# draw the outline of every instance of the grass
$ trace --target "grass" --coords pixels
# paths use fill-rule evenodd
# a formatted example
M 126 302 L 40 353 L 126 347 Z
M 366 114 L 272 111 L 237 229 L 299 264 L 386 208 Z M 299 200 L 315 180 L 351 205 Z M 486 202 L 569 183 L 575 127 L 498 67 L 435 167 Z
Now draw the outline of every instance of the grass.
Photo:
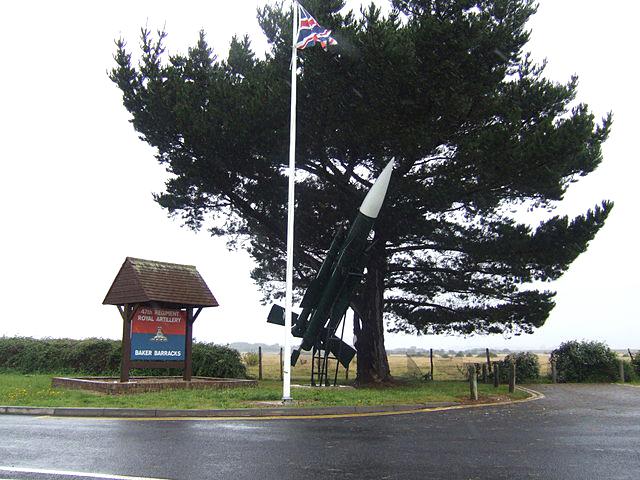
M 257 388 L 239 388 L 220 390 L 182 390 L 124 395 L 107 395 L 83 391 L 51 388 L 51 375 L 0 374 L 0 405 L 9 406 L 74 407 L 180 409 L 245 408 L 259 406 L 256 402 L 278 402 L 282 395 L 282 387 L 279 381 L 267 380 L 260 382 Z M 360 405 L 414 404 L 431 402 L 466 401 L 468 397 L 468 383 L 459 381 L 417 382 L 413 381 L 388 388 L 293 388 L 292 394 L 297 406 L 337 406 Z M 517 391 L 509 396 L 506 385 L 494 390 L 493 386 L 480 384 L 479 391 L 481 401 L 504 398 L 520 399 L 528 396 L 523 392 Z

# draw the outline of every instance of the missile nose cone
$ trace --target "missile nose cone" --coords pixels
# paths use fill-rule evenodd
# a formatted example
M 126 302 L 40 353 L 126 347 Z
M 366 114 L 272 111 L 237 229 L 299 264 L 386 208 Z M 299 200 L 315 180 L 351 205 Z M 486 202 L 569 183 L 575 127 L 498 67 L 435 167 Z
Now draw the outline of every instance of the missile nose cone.
M 370 218 L 377 218 L 382 205 L 385 198 L 392 171 L 393 171 L 394 162 L 392 159 L 384 169 L 369 191 L 360 207 L 360 212 Z

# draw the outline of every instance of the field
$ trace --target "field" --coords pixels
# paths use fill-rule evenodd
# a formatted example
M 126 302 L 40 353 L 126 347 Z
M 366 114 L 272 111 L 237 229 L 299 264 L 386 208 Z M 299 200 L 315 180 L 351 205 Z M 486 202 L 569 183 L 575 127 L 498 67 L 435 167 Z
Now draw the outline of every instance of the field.
M 486 363 L 486 356 L 453 357 L 445 358 L 434 356 L 434 380 L 461 380 L 465 379 L 466 364 L 473 363 Z M 392 376 L 399 378 L 419 378 L 430 372 L 430 360 L 428 356 L 410 356 L 393 354 L 388 357 Z M 263 353 L 263 379 L 280 379 L 279 353 Z M 311 354 L 301 355 L 297 365 L 292 370 L 291 377 L 294 381 L 308 383 L 311 375 Z M 541 375 L 547 375 L 550 370 L 548 354 L 538 354 L 541 370 Z M 258 379 L 259 369 L 258 365 L 249 365 L 247 369 L 250 376 Z M 338 383 L 346 383 L 346 377 L 344 369 L 340 367 L 338 373 Z M 357 359 L 354 359 L 350 366 L 349 380 L 354 379 Z M 334 379 L 336 362 L 330 360 L 329 366 L 330 378 Z M 504 354 L 491 358 L 492 362 L 504 359 Z

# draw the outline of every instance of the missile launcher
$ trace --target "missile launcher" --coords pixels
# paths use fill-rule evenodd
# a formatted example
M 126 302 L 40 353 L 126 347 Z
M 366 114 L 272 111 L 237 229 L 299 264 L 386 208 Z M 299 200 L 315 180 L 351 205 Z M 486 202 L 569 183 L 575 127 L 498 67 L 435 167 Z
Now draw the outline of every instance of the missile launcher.
M 292 313 L 292 336 L 302 339 L 300 347 L 292 352 L 291 365 L 295 365 L 302 349 L 308 351 L 315 347 L 322 350 L 331 352 L 346 369 L 356 353 L 354 348 L 347 344 L 335 335 L 337 329 L 345 315 L 354 292 L 362 280 L 371 249 L 369 237 L 384 200 L 393 168 L 393 161 L 390 161 L 370 189 L 360 207 L 356 217 L 348 229 L 341 227 L 336 234 L 315 279 L 311 282 L 304 295 L 300 305 L 302 309 L 300 315 Z M 273 305 L 267 321 L 274 324 L 285 326 L 284 309 L 278 305 Z

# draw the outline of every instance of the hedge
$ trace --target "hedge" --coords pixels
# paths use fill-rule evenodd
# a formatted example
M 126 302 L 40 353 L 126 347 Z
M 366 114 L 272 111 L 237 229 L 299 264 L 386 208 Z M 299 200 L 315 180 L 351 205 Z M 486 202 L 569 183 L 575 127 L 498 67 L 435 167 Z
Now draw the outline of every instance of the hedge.
M 511 363 L 515 362 L 516 368 L 516 378 L 518 382 L 537 381 L 540 377 L 540 366 L 537 354 L 526 352 L 519 352 L 507 355 L 501 363 L 500 369 L 508 375 L 508 369 Z
M 28 337 L 0 337 L 0 371 L 11 371 L 23 373 L 47 373 L 113 376 L 119 374 L 122 348 L 121 341 L 95 338 L 81 340 L 65 339 L 36 339 Z M 193 375 L 198 376 L 229 378 L 247 378 L 246 369 L 237 350 L 210 343 L 193 342 L 192 361 Z M 167 369 L 132 370 L 132 375 L 177 375 L 179 371 Z
M 616 382 L 619 378 L 618 356 L 604 343 L 595 341 L 587 342 L 570 341 L 562 344 L 551 353 L 551 361 L 555 361 L 558 378 L 559 382 Z

